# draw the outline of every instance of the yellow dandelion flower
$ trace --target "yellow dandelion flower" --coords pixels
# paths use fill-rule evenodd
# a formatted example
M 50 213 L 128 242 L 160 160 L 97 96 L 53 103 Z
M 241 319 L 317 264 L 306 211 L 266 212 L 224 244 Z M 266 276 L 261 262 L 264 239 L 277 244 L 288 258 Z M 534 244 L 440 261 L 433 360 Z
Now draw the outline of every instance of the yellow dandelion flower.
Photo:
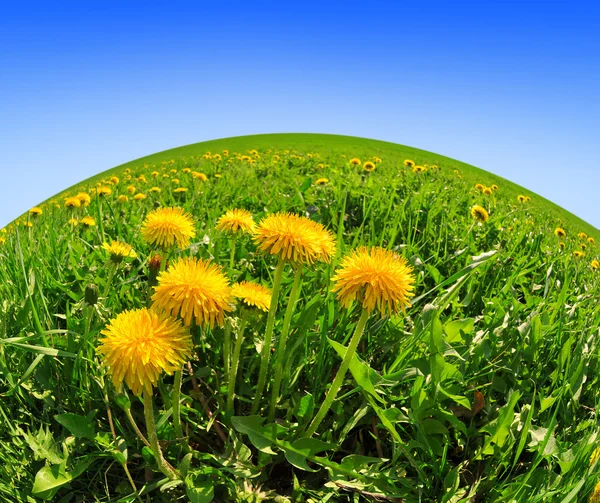
M 525 196 L 525 202 L 529 202 L 531 201 L 531 197 L 529 196 Z
M 554 234 L 561 239 L 566 237 L 566 233 L 565 230 L 559 227 L 558 227 L 554 230 Z
M 413 284 L 415 280 L 412 270 L 403 257 L 389 250 L 379 247 L 362 247 L 350 253 L 343 259 L 340 267 L 332 279 L 335 284 L 333 289 L 343 307 L 349 307 L 354 300 L 358 301 L 364 309 L 370 311 L 377 308 L 383 317 L 386 313 L 394 314 L 401 310 L 404 311 L 409 304 L 409 298 L 413 296 Z
M 80 221 L 81 224 L 87 227 L 91 227 L 96 225 L 96 222 L 94 218 L 89 216 L 83 217 Z
M 102 243 L 102 248 L 107 251 L 110 255 L 111 260 L 116 263 L 120 263 L 124 258 L 136 258 L 137 255 L 131 246 L 123 242 L 113 240 L 110 245 L 106 242 Z
M 163 372 L 170 374 L 179 369 L 191 354 L 192 342 L 190 333 L 179 321 L 147 309 L 143 308 L 123 312 L 113 319 L 101 333 L 104 337 L 99 339 L 100 346 L 96 350 L 102 357 L 117 391 L 124 381 L 136 396 L 140 396 L 143 390 L 152 393 L 152 387 L 157 385 L 158 379 Z
M 200 325 L 208 325 L 212 328 L 216 324 L 223 326 L 225 312 L 230 311 L 231 291 L 228 280 L 220 266 L 209 261 L 190 257 L 183 257 L 178 260 L 158 276 L 158 284 L 152 297 L 154 309 L 162 309 L 174 316 L 181 315 L 185 325 L 190 325 L 193 319 Z
M 88 206 L 91 202 L 91 197 L 88 193 L 84 192 L 79 192 L 75 197 L 78 199 L 83 206 Z
M 173 192 L 177 194 L 182 194 L 188 191 L 188 188 L 183 187 L 179 187 L 173 190 Z
M 79 198 L 75 197 L 69 197 L 65 199 L 65 207 L 70 208 L 77 208 L 81 206 L 81 202 Z
M 522 203 L 526 202 L 527 199 L 526 196 L 522 195 L 518 195 L 518 198 L 517 198 L 520 203 Z
M 591 261 L 591 265 L 593 269 L 599 269 L 600 267 L 600 263 L 599 261 L 594 259 L 594 260 Z M 598 451 L 598 455 L 600 455 L 600 447 L 598 448 L 597 448 L 595 452 Z M 589 462 L 592 463 L 592 461 Z
M 225 156 L 229 156 L 229 151 L 227 150 L 223 150 L 223 155 Z
M 496 191 L 500 188 L 495 184 L 494 184 L 490 187 L 495 191 Z
M 218 219 L 216 226 L 218 230 L 236 233 L 239 231 L 252 234 L 256 227 L 256 225 L 250 212 L 243 209 L 233 209 L 228 211 Z
M 78 220 L 74 218 L 70 218 L 68 222 L 69 225 L 74 226 L 78 225 Z
M 479 183 L 478 182 L 475 186 L 476 189 L 480 191 L 483 191 L 485 187 L 483 184 Z
M 280 256 L 282 259 L 300 263 L 311 263 L 315 260 L 329 262 L 335 251 L 335 241 L 333 235 L 320 224 L 309 219 L 292 213 L 278 213 L 268 216 L 262 220 L 256 230 L 254 239 L 261 251 Z
M 157 177 L 161 174 L 157 171 L 153 171 L 151 174 L 151 176 L 156 177 Z
M 127 203 L 129 200 L 128 196 L 126 195 L 119 195 L 117 199 L 117 202 L 121 204 Z
M 34 207 L 29 210 L 29 214 L 30 214 L 35 217 L 41 215 L 43 212 L 42 208 L 35 206 L 37 207 Z
M 150 188 L 148 192 L 157 193 L 161 192 L 161 188 L 155 186 L 155 187 Z
M 588 500 L 588 503 L 600 503 L 600 480 L 595 486 Z
M 578 258 L 582 258 L 585 255 L 584 252 L 576 250 L 573 253 L 574 257 Z
M 363 164 L 363 169 L 368 172 L 370 172 L 374 171 L 376 167 L 374 162 L 368 161 Z
M 414 173 L 419 173 L 426 172 L 427 170 L 427 168 L 423 166 L 417 165 L 416 165 L 412 167 Z
M 222 178 L 223 175 L 219 173 L 217 173 L 213 176 L 215 176 L 215 178 Z
M 131 185 L 127 187 L 127 191 L 132 195 L 135 194 L 136 190 L 136 187 L 132 185 Z
M 472 207 L 470 211 L 472 218 L 479 222 L 483 222 L 484 223 L 488 221 L 489 217 L 489 215 L 486 209 L 479 205 L 476 205 Z
M 180 184 L 180 179 L 178 178 L 174 178 L 171 180 L 172 184 L 176 185 Z
M 565 246 L 565 243 L 564 242 L 560 242 L 559 245 L 560 250 L 564 250 Z
M 323 185 L 328 183 L 329 181 L 329 179 L 327 178 L 320 178 L 315 181 L 316 186 L 317 185 Z
M 33 226 L 32 222 L 27 221 L 23 221 L 22 224 L 25 227 L 33 227 Z
M 141 176 L 138 176 L 136 180 L 141 183 L 146 183 L 147 181 L 145 176 L 143 175 L 139 175 Z
M 353 158 L 349 161 L 351 165 L 360 165 L 361 163 L 360 159 L 356 158 Z
M 267 312 L 270 306 L 272 293 L 269 289 L 257 283 L 251 282 L 244 281 L 233 284 L 231 288 L 231 293 L 233 297 L 241 299 L 246 304 L 249 306 L 255 307 L 263 311 Z
M 166 207 L 156 209 L 148 214 L 142 226 L 141 230 L 143 238 L 149 243 L 163 247 L 170 247 L 176 244 L 182 248 L 187 247 L 192 239 L 196 234 L 194 227 L 195 223 L 192 216 L 179 207 Z
M 6 238 L 4 236 L 0 236 L 0 244 L 5 244 L 6 242 Z
M 213 161 L 214 160 L 220 161 L 222 158 L 220 154 L 214 154 L 212 157 Z
M 482 192 L 486 195 L 491 195 L 493 191 L 492 188 L 488 187 L 485 187 Z
M 116 176 L 114 176 L 110 178 L 110 182 L 113 184 L 119 184 L 119 180 L 120 181 L 118 177 Z
M 208 179 L 208 178 L 205 174 L 200 172 L 195 171 L 191 174 L 194 179 L 198 179 L 202 181 L 207 181 Z
M 146 199 L 146 195 L 142 193 L 138 193 L 132 198 L 136 201 L 140 201 Z
M 579 232 L 578 235 L 579 238 L 582 239 L 587 239 L 588 236 L 587 235 L 585 232 Z
M 103 197 L 108 196 L 112 194 L 112 190 L 110 187 L 106 186 L 99 186 L 96 191 L 97 195 Z
M 588 237 L 587 239 L 588 243 L 593 244 L 595 244 L 595 239 L 592 237 Z
M 585 250 L 587 247 L 588 246 L 584 243 L 581 243 L 580 246 L 582 250 Z
M 404 161 L 404 166 L 411 168 L 413 168 L 415 166 L 415 162 L 413 160 L 407 159 L 405 160 Z

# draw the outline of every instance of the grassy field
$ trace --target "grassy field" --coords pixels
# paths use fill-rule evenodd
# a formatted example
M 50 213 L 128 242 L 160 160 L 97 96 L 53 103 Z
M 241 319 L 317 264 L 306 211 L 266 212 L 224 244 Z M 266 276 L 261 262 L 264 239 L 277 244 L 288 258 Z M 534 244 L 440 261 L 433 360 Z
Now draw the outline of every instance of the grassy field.
M 0 393 L 0 497 L 3 501 L 118 502 L 148 501 L 237 502 L 555 502 L 600 501 L 599 474 L 597 340 L 600 323 L 598 304 L 598 230 L 540 196 L 487 172 L 440 155 L 380 141 L 330 135 L 280 134 L 239 137 L 200 143 L 162 152 L 113 168 L 66 190 L 6 227 L 0 235 Z M 199 313 L 188 323 L 183 299 L 168 319 L 191 340 L 187 357 L 142 393 L 115 378 L 114 367 L 145 348 L 146 340 L 110 361 L 102 342 L 124 313 L 150 308 L 161 314 L 160 302 L 182 258 L 216 266 L 180 287 L 191 296 L 208 277 L 215 316 L 213 327 Z M 340 278 L 355 250 L 377 246 L 413 284 L 410 306 L 382 313 L 360 301 L 369 287 L 358 289 L 358 300 L 346 305 Z M 262 242 L 270 218 L 284 211 L 306 218 L 295 229 L 323 225 L 333 246 L 312 249 L 313 261 L 282 259 Z M 193 220 L 185 241 L 160 247 L 147 229 L 154 209 L 182 207 Z M 226 282 L 254 281 L 273 291 L 263 311 L 229 297 Z M 258 227 L 249 233 L 227 231 L 220 217 L 230 209 L 248 209 Z M 130 245 L 135 252 L 120 260 L 107 247 L 114 239 Z M 168 352 L 149 349 L 151 365 Z M 382 280 L 378 287 L 389 294 L 390 283 Z M 302 249 L 302 239 L 289 246 Z

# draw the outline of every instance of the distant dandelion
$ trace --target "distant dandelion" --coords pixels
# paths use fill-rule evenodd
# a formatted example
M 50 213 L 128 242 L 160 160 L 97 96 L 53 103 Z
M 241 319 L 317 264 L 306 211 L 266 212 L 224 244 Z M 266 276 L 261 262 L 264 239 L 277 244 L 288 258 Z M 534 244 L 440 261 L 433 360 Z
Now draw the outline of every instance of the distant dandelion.
M 368 172 L 370 172 L 374 171 L 376 167 L 374 162 L 368 161 L 363 164 L 363 169 Z
M 419 173 L 426 172 L 427 170 L 427 168 L 423 166 L 419 165 L 416 165 L 412 167 L 414 173 Z
M 517 198 L 520 203 L 522 203 L 526 202 L 527 199 L 526 196 L 522 195 L 518 195 L 518 197 Z
M 218 219 L 216 226 L 218 230 L 234 233 L 241 232 L 250 234 L 254 232 L 256 224 L 251 213 L 244 209 L 233 209 L 228 211 Z
M 159 246 L 164 248 L 176 245 L 182 248 L 187 247 L 192 239 L 196 234 L 194 227 L 195 223 L 191 215 L 186 212 L 181 208 L 175 207 L 157 208 L 148 214 L 142 226 L 141 231 L 143 237 L 148 243 Z
M 588 237 L 587 240 L 589 244 L 595 244 L 595 239 L 592 237 Z
M 137 193 L 133 198 L 134 199 L 132 200 L 139 201 L 146 199 L 146 195 L 142 193 Z
M 153 193 L 157 193 L 161 192 L 161 188 L 155 186 L 151 188 L 150 187 L 149 192 Z
M 558 227 L 554 230 L 554 234 L 558 237 L 562 239 L 566 237 L 566 233 L 565 230 L 560 227 Z
M 587 235 L 585 232 L 579 232 L 578 235 L 579 238 L 582 239 L 587 239 L 588 236 Z
M 600 262 L 597 260 L 595 259 L 591 261 L 591 267 L 594 269 L 599 269 L 600 267 Z M 595 452 L 598 451 L 598 455 L 600 455 L 600 448 L 597 448 Z M 592 463 L 592 461 L 589 462 Z
M 315 182 L 316 185 L 323 185 L 328 183 L 329 181 L 329 179 L 327 178 L 318 178 Z
M 494 184 L 491 186 L 492 190 L 497 191 L 499 189 L 498 185 Z
M 74 197 L 78 199 L 83 206 L 88 206 L 91 202 L 91 197 L 88 193 L 84 192 L 80 192 L 75 196 Z
M 29 214 L 35 217 L 36 217 L 42 214 L 43 212 L 42 208 L 35 206 L 37 207 L 34 207 L 29 210 Z
M 192 342 L 189 330 L 183 327 L 179 321 L 147 309 L 143 308 L 123 312 L 113 319 L 101 333 L 104 337 L 100 338 L 97 352 L 101 355 L 111 377 L 114 386 L 118 390 L 124 381 L 136 396 L 140 396 L 143 390 L 152 393 L 152 387 L 157 385 L 158 379 L 163 372 L 170 374 L 179 369 L 191 354 Z
M 174 316 L 180 315 L 186 325 L 190 325 L 193 319 L 199 325 L 208 325 L 212 328 L 215 323 L 221 327 L 224 323 L 224 313 L 230 311 L 231 291 L 228 280 L 220 266 L 209 261 L 190 257 L 183 257 L 170 266 L 158 276 L 158 285 L 152 298 L 153 302 L 152 309 L 162 309 Z
M 96 225 L 96 223 L 95 219 L 89 216 L 86 216 L 80 220 L 80 223 L 86 227 L 92 227 Z
M 489 217 L 489 215 L 486 209 L 479 205 L 476 205 L 472 207 L 470 211 L 472 218 L 479 222 L 480 222 L 484 223 L 488 221 Z
M 76 197 L 69 197 L 65 199 L 65 207 L 70 208 L 79 208 L 81 205 L 81 201 Z
M 271 290 L 257 283 L 245 281 L 233 284 L 231 288 L 231 295 L 235 298 L 239 299 L 249 306 L 257 308 L 265 312 L 268 312 L 271 301 Z
M 110 245 L 106 242 L 102 243 L 102 248 L 108 252 L 112 261 L 115 263 L 119 263 L 125 258 L 136 258 L 137 255 L 131 246 L 123 242 L 113 240 Z
M 101 197 L 105 197 L 110 195 L 112 194 L 112 190 L 110 187 L 106 186 L 99 186 L 96 191 L 97 195 Z
M 132 185 L 131 185 L 127 187 L 127 191 L 132 195 L 134 195 L 136 191 L 136 187 Z
M 573 254 L 576 258 L 580 258 L 584 257 L 585 253 L 581 251 L 575 250 L 573 253 Z
M 492 188 L 488 187 L 484 187 L 483 191 L 483 194 L 487 195 L 491 195 L 493 191 Z
M 407 159 L 405 160 L 404 161 L 404 166 L 411 168 L 413 168 L 415 166 L 415 162 L 413 160 Z
M 350 164 L 356 166 L 361 164 L 361 162 L 359 158 L 353 158 L 349 160 Z
M 124 204 L 128 202 L 129 200 L 128 196 L 126 195 L 119 195 L 117 199 L 117 202 L 121 204 Z
M 485 187 L 483 184 L 479 183 L 478 182 L 475 186 L 475 188 L 479 191 L 483 191 Z

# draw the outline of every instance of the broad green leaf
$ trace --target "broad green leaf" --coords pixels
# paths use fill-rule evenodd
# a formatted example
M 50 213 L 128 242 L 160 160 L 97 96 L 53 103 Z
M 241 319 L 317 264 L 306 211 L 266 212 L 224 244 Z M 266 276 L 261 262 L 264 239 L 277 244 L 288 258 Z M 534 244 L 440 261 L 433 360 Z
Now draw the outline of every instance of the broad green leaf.
M 328 443 L 314 438 L 301 438 L 293 443 L 290 448 L 284 448 L 284 454 L 289 463 L 300 469 L 307 471 L 315 472 L 316 470 L 310 468 L 307 463 L 307 456 L 314 456 L 318 453 L 327 450 L 335 449 L 337 444 Z
M 33 494 L 43 500 L 51 500 L 59 489 L 81 475 L 93 461 L 87 460 L 76 464 L 72 471 L 67 471 L 64 462 L 58 465 L 48 466 L 44 466 L 37 472 L 32 490 Z
M 199 474 L 190 474 L 185 478 L 186 490 L 186 494 L 191 503 L 209 503 L 213 501 L 214 495 L 214 484 L 209 481 L 202 481 Z
M 95 430 L 94 426 L 89 418 L 75 414 L 69 413 L 64 413 L 66 414 L 55 415 L 54 418 L 57 422 L 63 426 L 73 435 L 77 438 L 84 438 L 94 440 L 95 434 Z

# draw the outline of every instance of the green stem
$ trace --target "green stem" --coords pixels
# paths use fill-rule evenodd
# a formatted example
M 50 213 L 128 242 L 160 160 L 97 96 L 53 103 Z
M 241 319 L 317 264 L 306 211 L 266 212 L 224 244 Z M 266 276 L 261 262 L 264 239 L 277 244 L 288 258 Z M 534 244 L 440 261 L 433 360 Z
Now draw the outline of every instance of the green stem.
M 294 279 L 284 318 L 283 325 L 276 352 L 275 375 L 271 398 L 268 422 L 272 422 L 275 417 L 275 411 L 280 388 L 283 376 L 283 370 L 286 354 L 286 344 L 291 322 L 291 319 L 301 290 L 300 285 L 302 274 L 302 266 L 298 265 L 296 268 Z
M 224 332 L 223 360 L 224 369 L 225 377 L 225 382 L 229 382 L 230 378 L 230 365 L 231 343 L 231 329 L 232 331 L 231 319 L 227 318 L 225 327 Z
M 235 386 L 241 349 L 243 342 L 245 329 L 247 325 L 247 320 L 242 315 L 236 340 L 231 363 L 231 370 L 229 375 L 227 403 L 227 412 L 233 412 Z
M 108 275 L 107 280 L 103 294 L 103 298 L 106 299 L 111 287 L 112 281 L 115 275 L 117 269 L 117 265 L 113 262 L 111 261 L 110 269 Z
M 253 403 L 251 415 L 255 415 L 258 411 L 260 404 L 266 381 L 266 377 L 268 368 L 274 324 L 277 307 L 282 274 L 285 263 L 284 259 L 280 257 L 274 275 L 271 303 L 268 315 L 267 324 L 261 355 L 261 364 L 255 398 Z
M 234 265 L 235 253 L 236 242 L 237 236 L 234 235 L 232 239 L 230 255 L 230 269 L 233 269 Z
M 144 412 L 148 439 L 150 443 L 154 456 L 159 468 L 163 474 L 173 481 L 180 477 L 172 467 L 170 467 L 164 458 L 158 441 L 154 416 L 152 394 L 151 390 L 144 389 L 143 395 L 144 403 Z
M 342 382 L 350 365 L 352 358 L 356 352 L 357 347 L 365 327 L 369 315 L 369 311 L 363 308 L 361 316 L 357 324 L 349 345 L 345 353 L 344 357 L 331 386 L 317 414 L 311 423 L 306 434 L 310 438 L 316 431 L 329 410 L 342 384 Z
M 180 411 L 180 397 L 181 393 L 182 373 L 181 367 L 179 370 L 175 371 L 174 378 L 174 382 L 172 396 L 172 407 L 173 423 L 176 437 L 179 439 L 183 438 L 183 433 L 181 424 Z

